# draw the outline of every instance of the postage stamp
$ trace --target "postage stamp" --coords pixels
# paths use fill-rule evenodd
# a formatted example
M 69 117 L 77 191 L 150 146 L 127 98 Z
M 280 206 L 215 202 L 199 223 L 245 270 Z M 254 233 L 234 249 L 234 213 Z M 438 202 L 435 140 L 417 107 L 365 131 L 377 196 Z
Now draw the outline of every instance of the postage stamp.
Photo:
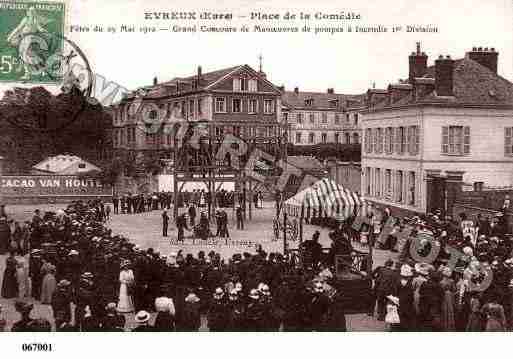
M 65 18 L 66 7 L 64 2 L 50 1 L 8 1 L 0 0 L 0 48 L 0 82 L 7 82 L 45 83 L 52 84 L 58 83 L 60 79 L 52 75 L 50 68 L 55 61 L 56 56 L 61 56 L 62 52 L 65 23 Z

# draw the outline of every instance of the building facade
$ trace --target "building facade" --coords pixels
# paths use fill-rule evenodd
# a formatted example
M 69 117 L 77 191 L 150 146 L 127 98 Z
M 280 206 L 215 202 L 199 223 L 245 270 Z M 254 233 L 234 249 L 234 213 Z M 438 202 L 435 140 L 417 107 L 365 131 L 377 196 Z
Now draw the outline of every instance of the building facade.
M 336 94 L 332 88 L 328 89 L 326 93 L 300 91 L 296 87 L 293 91 L 283 91 L 283 121 L 289 123 L 289 143 L 296 145 L 312 145 L 326 143 L 360 144 L 361 140 L 361 128 L 360 113 L 363 109 L 362 96 Z
M 368 109 L 364 112 L 363 125 L 364 137 L 362 151 L 362 194 L 371 201 L 397 209 L 425 213 L 439 208 L 451 214 L 451 206 L 460 194 L 462 184 L 484 183 L 488 187 L 513 185 L 513 84 L 497 74 L 498 53 L 493 49 L 474 48 L 462 59 L 454 60 L 447 56 L 438 58 L 433 66 L 427 67 L 427 55 L 421 51 L 418 43 L 417 51 L 410 55 L 409 79 L 389 85 L 387 90 L 369 90 L 367 97 Z M 383 97 L 377 102 L 372 99 L 376 93 Z
M 152 152 L 165 157 L 173 147 L 174 129 L 171 121 L 178 120 L 191 122 L 198 121 L 216 122 L 215 134 L 220 137 L 224 134 L 231 133 L 245 137 L 270 136 L 278 137 L 282 135 L 276 125 L 281 119 L 281 94 L 278 88 L 266 79 L 265 73 L 253 70 L 248 64 L 205 73 L 198 67 L 196 75 L 182 78 L 175 78 L 168 82 L 158 83 L 155 78 L 153 85 L 136 91 L 111 108 L 113 123 L 113 140 L 114 148 L 118 153 L 123 152 L 132 154 Z M 160 115 L 158 130 L 144 122 L 143 111 L 136 110 L 144 105 L 149 108 L 159 108 L 147 115 L 150 119 Z

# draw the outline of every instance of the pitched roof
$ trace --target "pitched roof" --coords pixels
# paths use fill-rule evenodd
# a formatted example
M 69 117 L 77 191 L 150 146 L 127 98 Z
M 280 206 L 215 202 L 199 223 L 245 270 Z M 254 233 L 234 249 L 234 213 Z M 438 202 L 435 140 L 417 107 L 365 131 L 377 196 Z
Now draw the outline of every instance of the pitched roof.
M 332 103 L 333 99 L 338 101 L 337 108 L 358 107 L 363 105 L 363 95 L 351 95 L 322 92 L 308 92 L 298 91 L 297 93 L 294 91 L 286 91 L 282 93 L 282 100 L 285 106 L 295 109 L 305 108 L 314 110 L 317 109 L 334 109 Z M 305 101 L 310 99 L 314 101 L 311 106 L 305 106 Z M 348 101 L 355 102 L 349 104 Z
M 435 90 L 429 91 L 416 99 L 412 92 L 406 93 L 399 97 L 391 104 L 385 99 L 376 104 L 370 111 L 386 108 L 420 104 L 436 104 L 443 105 L 445 104 L 474 106 L 513 105 L 513 83 L 505 79 L 491 70 L 475 61 L 468 58 L 454 60 L 453 75 L 453 97 L 441 97 L 437 95 Z M 427 73 L 422 77 L 426 79 L 434 79 L 435 75 L 435 65 L 427 67 Z
M 325 169 L 323 165 L 320 161 L 313 157 L 309 156 L 303 156 L 297 155 L 299 156 L 287 156 L 286 161 L 288 163 L 298 168 L 305 170 L 320 170 L 324 171 Z
M 58 156 L 49 157 L 35 165 L 32 168 L 36 170 L 56 174 L 67 174 L 69 175 L 94 171 L 101 171 L 100 168 L 84 160 L 77 156 L 71 155 L 56 155 Z

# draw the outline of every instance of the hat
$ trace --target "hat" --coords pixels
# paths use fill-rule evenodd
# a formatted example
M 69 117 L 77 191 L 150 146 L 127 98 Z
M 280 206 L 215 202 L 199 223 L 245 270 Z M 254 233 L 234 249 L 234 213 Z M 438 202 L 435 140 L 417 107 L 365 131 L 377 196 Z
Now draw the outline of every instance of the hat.
M 150 315 L 147 311 L 142 310 L 137 313 L 135 317 L 135 321 L 138 323 L 147 323 L 149 320 L 151 316 Z
M 60 288 L 66 287 L 72 284 L 71 283 L 71 282 L 65 279 L 63 279 L 58 282 L 57 287 Z
M 33 304 L 31 304 L 24 302 L 20 301 L 16 301 L 15 304 L 15 310 L 19 312 L 20 313 L 25 313 L 30 312 L 33 308 L 34 307 Z
M 167 297 L 159 297 L 155 299 L 155 307 L 157 312 L 170 312 L 173 308 L 174 310 L 174 305 L 172 299 Z
M 270 290 L 269 286 L 266 284 L 264 284 L 261 289 L 262 292 L 269 292 Z
M 401 267 L 400 271 L 400 275 L 404 277 L 409 277 L 413 276 L 413 272 L 411 266 L 407 264 L 403 264 Z
M 431 267 L 429 264 L 425 263 L 419 263 L 415 264 L 415 271 L 420 274 L 425 276 L 429 275 L 429 271 Z
M 249 296 L 250 298 L 255 299 L 259 299 L 259 291 L 256 289 L 251 289 Z
M 468 256 L 472 256 L 473 255 L 473 251 L 471 247 L 466 246 L 466 247 L 463 248 L 463 253 Z
M 322 283 L 318 282 L 315 282 L 314 285 L 314 292 L 322 292 L 324 291 L 324 287 Z
M 200 298 L 194 293 L 189 293 L 185 299 L 185 302 L 191 303 L 195 303 L 200 301 Z
M 84 272 L 81 276 L 82 279 L 93 279 L 94 277 L 92 273 L 90 272 Z
M 69 255 L 79 255 L 79 252 L 76 250 L 70 250 L 68 254 Z
M 106 305 L 105 310 L 109 312 L 113 312 L 117 310 L 117 304 L 113 302 L 111 302 Z
M 399 298 L 392 295 L 390 295 L 386 297 L 386 298 L 396 305 L 399 305 Z

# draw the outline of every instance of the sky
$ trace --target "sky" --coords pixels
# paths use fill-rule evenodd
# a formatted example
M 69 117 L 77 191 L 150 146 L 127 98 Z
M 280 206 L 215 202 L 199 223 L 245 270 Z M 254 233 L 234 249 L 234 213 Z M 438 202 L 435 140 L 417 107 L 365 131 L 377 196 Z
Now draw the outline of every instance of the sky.
M 150 85 L 155 77 L 160 81 L 194 74 L 199 64 L 205 72 L 246 63 L 258 70 L 258 54 L 263 55 L 263 68 L 269 80 L 278 86 L 283 85 L 291 91 L 295 86 L 304 91 L 323 91 L 333 87 L 337 93 L 363 93 L 374 84 L 378 88 L 385 88 L 388 84 L 408 76 L 408 55 L 415 50 L 415 43 L 419 41 L 428 58 L 429 66 L 441 54 L 461 59 L 473 46 L 494 47 L 499 53 L 499 74 L 513 81 L 513 2 L 509 0 L 463 0 L 450 2 L 445 0 L 361 0 L 329 1 L 325 0 L 267 1 L 238 1 L 224 0 L 213 2 L 194 0 L 108 0 L 68 0 L 67 36 L 81 48 L 95 73 L 128 89 Z M 193 25 L 187 21 L 176 22 L 168 20 L 144 20 L 144 12 L 161 12 L 184 11 L 233 13 L 236 18 L 229 23 L 225 22 L 218 24 L 238 27 L 247 22 L 251 30 L 255 24 L 267 26 L 305 26 L 305 20 L 287 21 L 251 21 L 237 16 L 248 16 L 252 12 L 284 14 L 287 10 L 293 13 L 329 13 L 352 12 L 361 14 L 361 19 L 343 22 L 331 21 L 309 21 L 310 27 L 358 26 L 386 26 L 429 25 L 438 27 L 438 33 L 353 33 L 320 34 L 298 33 L 177 33 L 165 31 L 154 33 L 121 33 L 69 32 L 69 26 L 74 25 L 93 27 L 98 24 L 104 27 L 125 25 L 167 27 L 177 24 Z M 19 84 L 0 84 L 0 97 L 2 91 Z

